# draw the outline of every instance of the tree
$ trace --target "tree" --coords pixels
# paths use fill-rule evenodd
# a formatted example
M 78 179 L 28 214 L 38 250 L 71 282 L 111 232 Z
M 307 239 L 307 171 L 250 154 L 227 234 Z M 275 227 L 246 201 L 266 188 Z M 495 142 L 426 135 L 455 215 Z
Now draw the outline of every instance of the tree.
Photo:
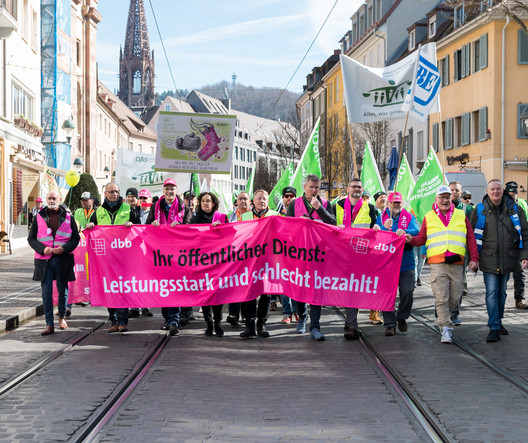
M 66 196 L 65 201 L 66 206 L 69 202 L 69 208 L 72 213 L 81 206 L 80 200 L 82 193 L 86 192 L 90 192 L 90 194 L 100 200 L 100 195 L 96 184 L 92 176 L 87 173 L 82 173 L 80 177 L 79 183 L 74 187 L 69 190 Z M 70 201 L 70 193 L 71 195 L 71 204 Z

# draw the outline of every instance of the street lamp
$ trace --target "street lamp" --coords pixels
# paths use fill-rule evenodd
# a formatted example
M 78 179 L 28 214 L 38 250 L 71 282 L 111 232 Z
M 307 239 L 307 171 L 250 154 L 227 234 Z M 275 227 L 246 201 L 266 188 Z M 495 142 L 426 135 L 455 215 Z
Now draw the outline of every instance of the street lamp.
M 63 130 L 66 137 L 67 143 L 68 144 L 70 144 L 73 134 L 75 128 L 75 124 L 74 123 L 71 119 L 68 119 L 63 122 L 62 127 Z
M 81 172 L 84 165 L 84 163 L 81 157 L 76 157 L 73 163 L 73 166 L 80 172 Z

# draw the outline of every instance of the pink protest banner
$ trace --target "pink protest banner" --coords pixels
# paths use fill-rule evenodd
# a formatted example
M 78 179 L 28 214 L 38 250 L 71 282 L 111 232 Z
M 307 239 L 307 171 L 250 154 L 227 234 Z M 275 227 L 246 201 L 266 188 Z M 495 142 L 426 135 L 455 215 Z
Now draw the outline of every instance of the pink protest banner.
M 393 310 L 404 243 L 404 239 L 390 232 L 350 228 L 342 229 L 305 219 L 273 216 L 263 219 L 216 226 L 206 225 L 181 225 L 177 227 L 136 225 L 129 228 L 121 226 L 101 226 L 85 231 L 90 265 L 89 278 L 92 305 L 115 307 L 144 306 L 157 307 L 213 305 L 251 300 L 262 294 L 285 294 L 296 300 L 313 304 L 383 310 Z
M 89 285 L 87 279 L 87 271 L 88 261 L 86 242 L 84 234 L 80 232 L 80 243 L 74 251 L 74 255 L 75 263 L 74 270 L 76 281 L 69 283 L 68 298 L 68 303 L 78 303 L 86 301 L 90 301 Z M 53 304 L 58 305 L 58 293 L 55 285 L 53 285 Z

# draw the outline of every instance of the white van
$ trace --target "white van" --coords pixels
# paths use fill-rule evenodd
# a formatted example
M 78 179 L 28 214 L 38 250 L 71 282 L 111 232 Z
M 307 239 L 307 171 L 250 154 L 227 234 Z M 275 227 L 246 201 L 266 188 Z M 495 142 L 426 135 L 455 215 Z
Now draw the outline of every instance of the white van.
M 484 173 L 479 171 L 470 171 L 460 170 L 462 171 L 450 172 L 446 172 L 447 184 L 453 181 L 457 181 L 461 183 L 463 190 L 470 192 L 472 196 L 472 202 L 476 205 L 482 201 L 482 199 L 486 193 L 487 183 L 486 178 Z

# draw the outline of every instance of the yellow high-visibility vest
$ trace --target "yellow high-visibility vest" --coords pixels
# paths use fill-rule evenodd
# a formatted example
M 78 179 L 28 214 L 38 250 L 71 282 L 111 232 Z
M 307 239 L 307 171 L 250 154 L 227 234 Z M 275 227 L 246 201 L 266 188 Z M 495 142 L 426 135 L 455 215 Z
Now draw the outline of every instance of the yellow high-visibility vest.
M 463 210 L 455 209 L 447 228 L 433 209 L 425 217 L 427 229 L 427 237 L 426 246 L 428 258 L 434 256 L 443 254 L 448 250 L 453 253 L 458 254 L 464 257 L 466 252 L 466 238 L 467 230 L 465 221 L 466 217 Z

